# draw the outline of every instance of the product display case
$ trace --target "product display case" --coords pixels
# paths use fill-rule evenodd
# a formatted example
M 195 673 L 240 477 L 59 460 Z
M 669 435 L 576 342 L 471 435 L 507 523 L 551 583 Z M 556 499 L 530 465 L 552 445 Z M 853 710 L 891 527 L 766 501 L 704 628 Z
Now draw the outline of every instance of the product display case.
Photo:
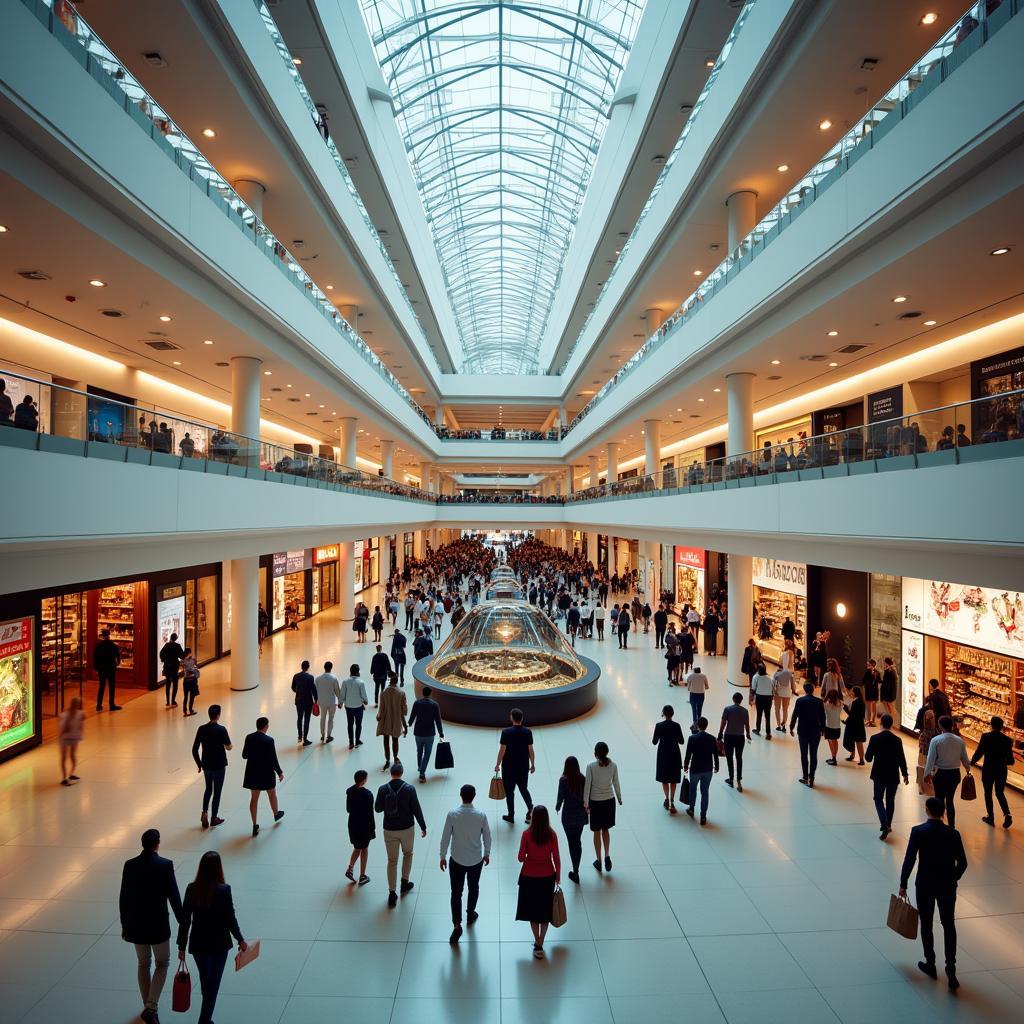
M 110 629 L 110 639 L 116 643 L 121 651 L 121 660 L 119 670 L 132 674 L 136 664 L 135 601 L 135 584 L 125 584 L 106 588 L 99 591 L 96 619 L 96 633 L 98 637 L 103 629 Z
M 796 626 L 796 646 L 806 654 L 807 642 L 807 598 L 755 585 L 753 589 L 753 602 L 756 618 L 751 627 L 751 635 L 755 637 L 764 658 L 767 662 L 778 664 L 784 644 L 780 629 L 788 615 Z
M 81 696 L 86 664 L 84 645 L 86 629 L 84 595 L 79 592 L 42 599 L 41 603 L 39 672 L 42 697 L 42 713 L 46 716 L 57 716 L 63 710 L 67 699 L 75 695 Z

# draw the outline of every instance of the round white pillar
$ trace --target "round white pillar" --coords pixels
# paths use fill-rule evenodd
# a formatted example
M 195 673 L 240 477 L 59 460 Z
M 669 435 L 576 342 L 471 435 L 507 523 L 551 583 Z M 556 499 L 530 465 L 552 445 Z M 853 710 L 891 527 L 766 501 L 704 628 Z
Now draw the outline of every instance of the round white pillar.
M 356 442 L 357 434 L 357 419 L 353 417 L 345 417 L 339 420 L 340 460 L 343 466 L 352 469 L 356 469 L 357 465 Z
M 617 481 L 618 471 L 618 450 L 619 446 L 617 442 L 608 442 L 606 447 L 607 457 L 607 481 L 610 486 Z
M 645 443 L 645 474 L 649 476 L 658 473 L 660 469 L 661 435 L 661 421 L 656 419 L 649 419 L 644 421 Z
M 237 179 L 231 184 L 235 191 L 262 222 L 264 218 L 264 199 L 266 191 L 265 185 L 253 179 Z
M 393 470 L 394 440 L 381 440 L 381 455 L 383 476 L 388 479 L 393 479 Z
M 740 243 L 753 229 L 757 224 L 756 206 L 757 192 L 744 190 L 731 194 L 726 202 L 728 218 L 728 253 L 732 254 Z
M 354 545 L 351 541 L 339 544 L 339 617 L 343 621 L 352 619 L 355 601 L 354 594 Z M 347 635 L 342 639 L 347 640 Z
M 648 337 L 652 336 L 662 325 L 665 319 L 664 311 L 660 308 L 656 307 L 645 309 L 645 318 L 647 322 L 647 333 Z
M 231 624 L 230 689 L 237 691 L 248 690 L 258 687 L 259 682 L 258 615 L 259 593 L 259 560 L 258 555 L 232 560 L 230 564 Z
M 233 357 L 231 361 L 232 387 L 231 428 L 232 433 L 256 440 L 260 439 L 261 360 L 254 357 Z M 258 443 L 253 451 L 239 443 L 240 460 L 243 464 L 258 466 L 260 462 L 260 455 Z
M 343 304 L 338 306 L 338 311 L 351 328 L 359 333 L 356 325 L 359 314 L 358 306 L 351 304 Z
M 728 625 L 727 632 L 728 654 L 728 678 L 732 686 L 749 686 L 749 681 L 741 669 L 743 652 L 751 629 L 752 589 L 752 560 L 750 556 L 729 554 L 728 566 Z M 754 443 L 753 414 L 753 373 L 735 373 L 727 376 L 728 420 L 727 454 L 730 458 L 751 451 Z
M 589 487 L 597 487 L 600 478 L 599 469 L 599 457 L 595 455 L 588 456 L 589 468 Z

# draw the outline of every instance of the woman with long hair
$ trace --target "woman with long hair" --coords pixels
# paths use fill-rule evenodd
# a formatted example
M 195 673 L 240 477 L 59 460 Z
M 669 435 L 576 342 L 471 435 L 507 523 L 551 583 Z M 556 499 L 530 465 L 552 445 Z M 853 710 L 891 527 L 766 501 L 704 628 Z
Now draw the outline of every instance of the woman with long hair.
M 841 702 L 845 694 L 845 685 L 843 676 L 837 659 L 829 657 L 826 663 L 826 670 L 821 678 L 821 694 L 822 700 L 829 691 L 837 691 Z
M 543 943 L 551 920 L 555 885 L 560 881 L 560 862 L 557 837 L 551 826 L 547 808 L 543 805 L 534 805 L 531 822 L 522 835 L 518 855 L 522 867 L 519 879 L 516 920 L 529 921 L 534 937 L 533 954 L 536 959 L 544 959 Z
M 594 749 L 595 760 L 589 764 L 586 771 L 583 798 L 585 810 L 589 816 L 595 851 L 594 868 L 602 871 L 601 852 L 603 844 L 605 870 L 611 870 L 612 866 L 610 855 L 610 830 L 615 826 L 616 802 L 622 803 L 617 766 L 610 758 L 608 744 L 598 740 Z
M 58 743 L 62 778 L 61 785 L 66 787 L 79 780 L 77 773 L 77 747 L 83 736 L 85 717 L 81 698 L 76 695 L 70 699 L 68 706 L 60 715 L 58 729 Z M 70 773 L 67 769 L 70 760 Z
M 831 755 L 825 763 L 833 766 L 837 765 L 838 744 L 841 734 L 842 702 L 838 690 L 832 689 L 823 694 L 823 699 L 826 723 L 824 733 Z
M 197 1024 L 213 1024 L 213 1014 L 233 935 L 241 952 L 248 948 L 240 930 L 235 914 L 230 886 L 226 884 L 220 855 L 215 851 L 207 851 L 200 859 L 195 879 L 187 886 L 184 896 L 178 934 L 179 963 L 184 964 L 186 949 L 193 954 L 200 980 L 202 1003 Z
M 582 855 L 582 833 L 587 821 L 587 815 L 583 801 L 583 796 L 585 780 L 577 758 L 569 755 L 565 760 L 562 774 L 559 780 L 555 812 L 561 811 L 561 821 L 565 834 L 573 869 L 566 874 L 570 881 L 579 884 L 579 868 Z
M 679 723 L 674 721 L 674 709 L 672 705 L 665 705 L 662 712 L 663 720 L 656 724 L 651 744 L 657 746 L 656 765 L 656 781 L 661 783 L 665 798 L 663 804 L 664 808 L 671 814 L 676 814 L 675 796 L 677 787 L 681 781 L 682 769 L 682 757 L 681 748 L 685 740 Z
M 847 717 L 843 742 L 844 747 L 849 753 L 846 761 L 853 761 L 856 753 L 859 765 L 864 765 L 864 744 L 866 740 L 865 715 L 865 704 L 860 686 L 853 686 L 852 691 L 852 699 L 846 706 Z

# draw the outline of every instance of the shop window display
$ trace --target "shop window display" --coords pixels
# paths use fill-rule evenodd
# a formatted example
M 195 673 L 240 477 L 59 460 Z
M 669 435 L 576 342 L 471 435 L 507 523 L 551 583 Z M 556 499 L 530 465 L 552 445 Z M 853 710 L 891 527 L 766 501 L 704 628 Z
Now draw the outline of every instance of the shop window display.
M 0 753 L 36 736 L 33 669 L 33 618 L 27 617 L 0 623 Z
M 110 638 L 117 644 L 121 651 L 120 671 L 129 672 L 134 671 L 136 658 L 135 611 L 135 583 L 103 588 L 99 592 L 96 621 L 96 634 L 105 628 L 110 630 Z
M 58 716 L 70 695 L 82 696 L 86 662 L 85 642 L 86 628 L 85 595 L 80 592 L 42 599 L 41 605 L 40 665 L 41 692 L 44 696 L 43 715 Z
M 795 644 L 806 656 L 807 638 L 807 568 L 805 564 L 788 562 L 776 559 L 755 557 L 753 561 L 753 597 L 751 635 L 756 638 L 765 661 L 778 665 L 784 645 L 781 629 L 788 615 L 796 627 Z

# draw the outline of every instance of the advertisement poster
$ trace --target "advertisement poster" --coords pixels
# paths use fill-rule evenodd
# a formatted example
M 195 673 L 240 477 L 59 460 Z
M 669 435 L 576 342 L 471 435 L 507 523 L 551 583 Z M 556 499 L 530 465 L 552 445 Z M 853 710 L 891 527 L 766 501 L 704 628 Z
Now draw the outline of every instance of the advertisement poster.
M 273 588 L 272 629 L 276 629 L 284 625 L 285 621 L 285 606 L 286 602 L 285 591 L 285 582 L 283 574 L 282 576 L 276 576 L 273 580 Z
M 789 562 L 771 558 L 765 558 L 754 556 L 752 560 L 752 584 L 756 586 L 798 596 L 807 596 L 807 564 Z
M 364 541 L 355 541 L 353 546 L 354 548 L 354 593 L 357 593 L 363 589 Z
M 28 617 L 0 623 L 0 752 L 35 735 L 35 720 L 32 641 L 33 629 L 33 617 Z
M 180 643 L 184 646 L 185 630 L 185 601 L 184 590 L 183 586 L 163 588 L 163 596 L 157 603 L 157 651 L 169 641 L 172 633 L 177 634 Z
M 703 615 L 705 600 L 705 578 L 706 550 L 674 546 L 676 604 L 681 609 L 683 605 L 690 605 Z
M 930 635 L 1018 658 L 1024 658 L 1024 597 L 1020 592 L 995 590 L 941 581 L 903 578 L 902 625 L 905 629 L 920 631 Z
M 900 713 L 901 723 L 904 727 L 912 729 L 919 709 L 923 704 L 925 683 L 924 676 L 924 636 L 917 632 L 903 629 L 901 658 L 902 670 L 902 677 L 900 681 Z

